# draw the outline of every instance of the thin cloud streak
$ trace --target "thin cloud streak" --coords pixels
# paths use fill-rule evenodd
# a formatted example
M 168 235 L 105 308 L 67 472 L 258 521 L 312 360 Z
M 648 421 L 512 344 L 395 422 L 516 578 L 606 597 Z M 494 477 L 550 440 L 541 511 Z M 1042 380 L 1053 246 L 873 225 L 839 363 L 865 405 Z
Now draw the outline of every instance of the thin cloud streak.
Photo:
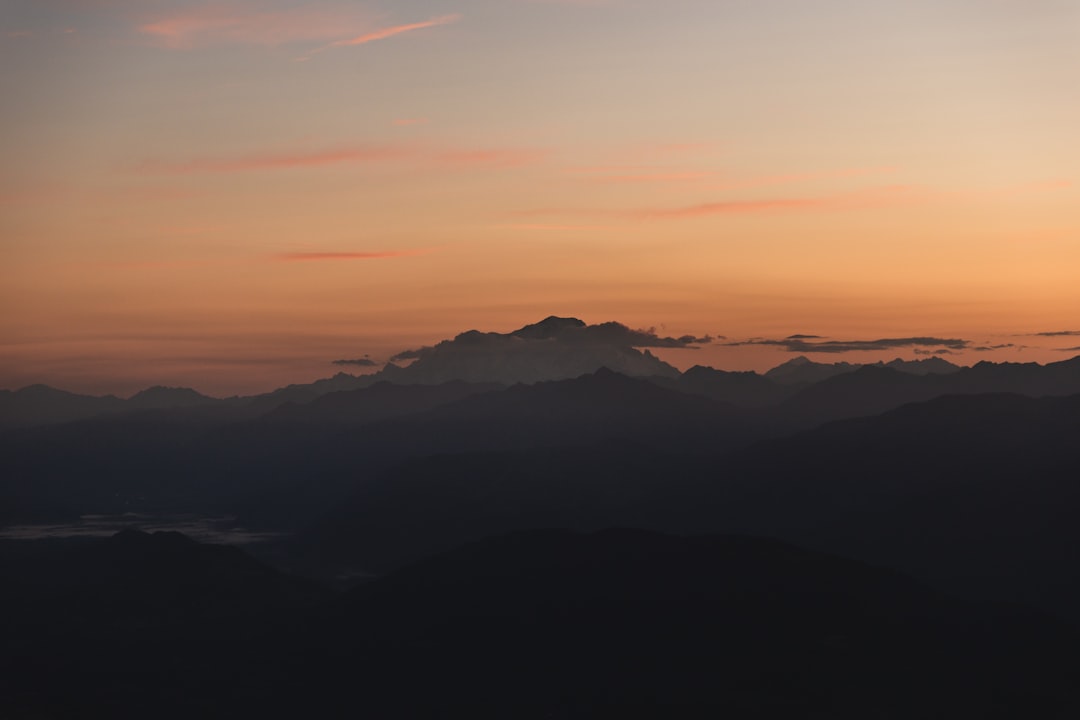
M 328 41 L 370 24 L 369 13 L 355 6 L 322 7 L 258 12 L 240 6 L 198 7 L 142 24 L 138 30 L 166 47 L 174 49 L 188 49 L 211 44 L 229 44 L 275 46 L 301 42 Z
M 394 162 L 410 162 L 452 169 L 520 167 L 538 162 L 547 154 L 546 150 L 525 148 L 508 148 L 441 150 L 423 147 L 387 144 L 359 146 L 309 152 L 255 154 L 232 158 L 206 158 L 176 163 L 149 161 L 139 167 L 145 173 L 166 175 L 223 174 L 267 170 L 280 170 L 312 168 L 348 164 L 374 164 Z
M 370 146 L 304 153 L 270 154 L 221 159 L 200 159 L 176 164 L 153 162 L 143 163 L 142 170 L 155 174 L 183 175 L 192 174 L 217 174 L 253 171 L 327 166 L 346 163 L 379 162 L 407 157 L 411 152 L 403 148 L 392 146 Z
M 721 201 L 681 207 L 637 211 L 634 215 L 647 219 L 678 219 L 720 215 L 741 214 L 813 209 L 830 210 L 847 210 L 894 204 L 901 201 L 915 199 L 914 188 L 907 186 L 890 186 L 855 193 L 833 196 L 802 198 L 771 198 L 752 200 Z
M 451 14 L 430 19 L 426 21 L 387 27 L 366 33 L 348 40 L 342 40 L 331 43 L 328 47 L 334 47 L 357 46 L 392 37 L 401 34 L 418 30 L 455 23 L 461 19 L 461 14 Z
M 746 200 L 728 200 L 676 207 L 627 209 L 564 208 L 537 208 L 517 210 L 511 213 L 517 217 L 568 216 L 627 218 L 642 220 L 675 220 L 713 216 L 783 212 L 803 210 L 854 210 L 890 206 L 923 199 L 927 196 L 914 187 L 904 186 L 892 186 L 841 195 L 817 197 L 781 197 Z
M 689 183 L 700 182 L 712 178 L 715 174 L 711 172 L 703 171 L 701 172 L 663 172 L 619 174 L 600 176 L 590 178 L 593 182 L 609 184 L 638 183 Z
M 831 340 L 814 342 L 794 336 L 782 339 L 751 338 L 747 340 L 723 343 L 727 347 L 756 346 L 767 346 L 778 347 L 787 352 L 798 353 L 820 353 L 837 354 L 853 352 L 878 351 L 902 348 L 943 348 L 953 350 L 964 350 L 970 348 L 970 341 L 962 339 L 925 337 L 887 338 L 872 340 L 861 340 L 839 341 Z
M 406 250 L 401 251 L 351 252 L 301 252 L 283 253 L 273 256 L 277 260 L 283 262 L 301 262 L 324 261 L 384 259 L 415 256 L 426 254 L 428 250 Z
M 522 223 L 512 223 L 493 226 L 497 229 L 511 230 L 546 231 L 583 231 L 606 230 L 618 229 L 614 226 L 588 225 L 558 224 Z

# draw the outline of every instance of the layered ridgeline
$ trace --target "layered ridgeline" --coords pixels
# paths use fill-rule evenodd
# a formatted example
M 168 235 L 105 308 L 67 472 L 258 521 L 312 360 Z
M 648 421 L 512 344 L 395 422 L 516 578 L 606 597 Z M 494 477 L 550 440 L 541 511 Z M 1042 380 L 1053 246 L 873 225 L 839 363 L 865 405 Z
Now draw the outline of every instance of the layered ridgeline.
M 796 417 L 803 423 L 878 412 L 907 402 L 960 393 L 1012 392 L 1034 396 L 1080 393 L 1080 358 L 1048 365 L 982 362 L 972 367 L 959 367 L 939 357 L 861 364 L 845 362 L 817 363 L 800 355 L 764 373 L 725 371 L 698 365 L 682 373 L 650 352 L 649 348 L 695 348 L 713 339 L 708 337 L 662 337 L 649 330 L 633 330 L 615 321 L 590 326 L 579 319 L 552 317 L 508 333 L 468 331 L 433 346 L 399 352 L 379 371 L 357 376 L 342 372 L 312 383 L 290 385 L 261 395 L 211 398 L 188 388 L 151 387 L 128 398 L 82 395 L 40 385 L 0 391 L 0 429 L 56 424 L 97 417 L 167 410 L 179 417 L 233 421 L 257 418 L 285 405 L 308 405 L 324 395 L 343 393 L 377 385 L 414 386 L 457 385 L 421 400 L 422 391 L 383 403 L 391 415 L 412 412 L 464 394 L 466 386 L 478 390 L 572 379 L 604 369 L 629 377 L 645 378 L 661 386 L 747 408 L 777 408 L 780 415 Z M 349 415 L 348 400 L 339 399 L 296 413 L 296 417 L 337 410 Z M 354 419 L 382 416 L 383 410 L 356 410 Z M 372 394 L 366 402 L 379 403 Z
M 708 338 L 666 338 L 613 323 L 590 325 L 571 319 L 552 318 L 508 334 L 467 332 L 436 346 L 410 351 L 374 375 L 336 377 L 251 398 L 210 399 L 190 391 L 157 388 L 128 399 L 79 397 L 35 387 L 2 396 L 9 428 L 0 433 L 0 535 L 18 523 L 84 527 L 86 515 L 174 515 L 227 518 L 250 529 L 281 536 L 258 550 L 279 564 L 326 576 L 385 572 L 493 534 L 548 527 L 592 531 L 618 526 L 669 532 L 738 532 L 775 537 L 897 568 L 963 597 L 1019 602 L 1072 618 L 1080 605 L 1079 540 L 1072 519 L 1080 508 L 1075 479 L 1080 448 L 1080 358 L 1045 365 L 983 363 L 962 369 L 937 359 L 864 365 L 814 363 L 799 357 L 763 375 L 695 367 L 681 374 L 648 352 L 648 347 L 692 347 Z

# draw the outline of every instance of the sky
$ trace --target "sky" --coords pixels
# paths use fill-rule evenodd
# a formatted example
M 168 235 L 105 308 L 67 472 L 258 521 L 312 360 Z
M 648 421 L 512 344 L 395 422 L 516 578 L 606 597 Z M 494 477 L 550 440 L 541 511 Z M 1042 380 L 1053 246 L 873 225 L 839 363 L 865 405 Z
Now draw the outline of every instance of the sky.
M 472 329 L 506 332 L 552 314 L 717 339 L 698 348 L 655 351 L 672 364 L 763 370 L 806 352 L 815 360 L 861 362 L 938 353 L 953 362 L 1062 360 L 1080 340 L 1080 0 L 236 0 L 2 0 L 0 21 L 0 388 L 41 382 L 76 391 L 127 394 L 152 384 L 191 386 L 211 394 L 250 393 L 333 374 L 335 359 L 368 356 L 377 360 Z

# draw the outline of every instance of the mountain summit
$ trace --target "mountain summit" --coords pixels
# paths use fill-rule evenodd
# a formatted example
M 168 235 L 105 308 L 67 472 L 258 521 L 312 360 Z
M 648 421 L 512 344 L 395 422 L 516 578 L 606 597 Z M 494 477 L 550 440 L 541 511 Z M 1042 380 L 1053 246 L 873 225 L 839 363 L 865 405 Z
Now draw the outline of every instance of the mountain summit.
M 470 330 L 433 346 L 404 351 L 393 357 L 393 361 L 414 361 L 406 367 L 395 368 L 393 382 L 401 384 L 436 384 L 455 381 L 513 384 L 569 379 L 592 373 L 604 367 L 630 377 L 678 377 L 678 370 L 653 355 L 647 348 L 691 348 L 698 344 L 711 342 L 711 338 L 687 336 L 677 338 L 658 336 L 654 329 L 632 329 L 616 321 L 591 325 L 577 318 L 550 316 L 542 320 L 507 333 Z

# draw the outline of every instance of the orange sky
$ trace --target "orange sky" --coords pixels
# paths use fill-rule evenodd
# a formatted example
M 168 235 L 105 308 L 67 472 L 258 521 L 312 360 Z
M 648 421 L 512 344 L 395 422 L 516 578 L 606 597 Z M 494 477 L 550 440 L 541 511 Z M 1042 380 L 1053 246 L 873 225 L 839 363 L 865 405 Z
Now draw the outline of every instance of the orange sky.
M 1058 0 L 912 0 L 732 1 L 401 0 L 395 3 L 12 0 L 0 8 L 0 147 L 0 388 L 40 382 L 80 391 L 129 393 L 150 384 L 188 385 L 213 394 L 257 391 L 332 374 L 334 359 L 368 354 L 377 359 L 472 328 L 506 331 L 553 314 L 739 340 L 805 333 L 843 340 L 930 336 L 1013 347 L 947 356 L 955 362 L 1065 359 L 1080 336 L 1034 334 L 1080 330 L 1080 4 Z M 792 357 L 774 346 L 716 346 L 662 355 L 682 368 L 698 362 L 733 369 L 764 369 Z M 915 356 L 909 350 L 814 356 L 819 361 L 864 361 Z

